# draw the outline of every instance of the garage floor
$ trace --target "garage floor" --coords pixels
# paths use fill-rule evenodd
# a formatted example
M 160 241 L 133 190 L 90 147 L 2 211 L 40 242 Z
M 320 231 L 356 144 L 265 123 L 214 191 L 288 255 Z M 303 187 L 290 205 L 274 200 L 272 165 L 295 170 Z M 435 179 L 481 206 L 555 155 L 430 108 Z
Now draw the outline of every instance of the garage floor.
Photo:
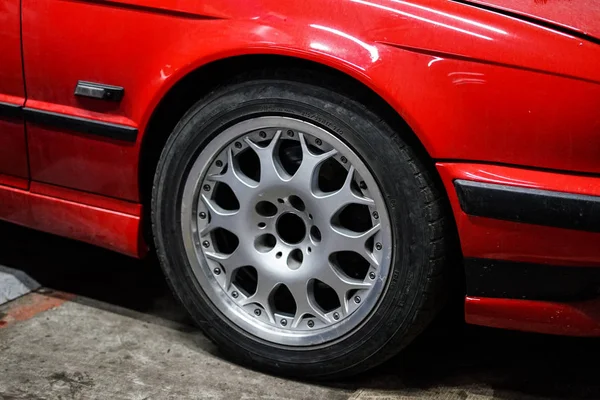
M 439 324 L 399 356 L 376 369 L 351 380 L 325 383 L 315 383 L 286 380 L 258 373 L 235 365 L 222 358 L 217 350 L 190 322 L 171 296 L 155 263 L 151 261 L 138 261 L 93 247 L 6 224 L 0 226 L 0 272 L 14 269 L 26 288 L 17 289 L 31 292 L 0 306 L 0 399 L 184 399 L 193 398 L 226 399 L 379 399 L 600 399 L 600 340 L 552 337 L 467 327 L 460 324 Z M 28 274 L 34 281 L 23 279 L 23 273 Z

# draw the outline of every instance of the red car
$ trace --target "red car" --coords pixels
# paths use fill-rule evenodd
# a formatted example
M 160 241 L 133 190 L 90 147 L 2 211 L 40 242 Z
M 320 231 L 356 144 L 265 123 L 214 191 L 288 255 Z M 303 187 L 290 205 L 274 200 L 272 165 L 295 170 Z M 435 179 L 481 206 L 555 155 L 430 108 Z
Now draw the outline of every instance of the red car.
M 452 294 L 464 295 L 467 323 L 544 333 L 589 336 L 600 335 L 600 193 L 600 5 L 597 1 L 535 0 L 247 0 L 0 0 L 0 219 L 87 242 L 139 258 L 156 250 L 171 288 L 203 330 L 232 360 L 280 374 L 322 379 L 353 374 L 380 363 L 404 347 L 424 329 Z

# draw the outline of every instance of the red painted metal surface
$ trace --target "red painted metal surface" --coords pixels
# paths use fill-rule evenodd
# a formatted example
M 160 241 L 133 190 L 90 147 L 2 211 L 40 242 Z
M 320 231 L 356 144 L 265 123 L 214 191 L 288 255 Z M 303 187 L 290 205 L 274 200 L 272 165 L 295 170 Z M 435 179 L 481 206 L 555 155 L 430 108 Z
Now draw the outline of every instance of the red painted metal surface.
M 70 201 L 5 186 L 0 186 L 0 219 L 59 235 L 101 246 L 122 253 L 136 257 L 143 255 L 146 250 L 141 239 L 140 228 L 140 214 L 134 215 L 84 204 L 88 202 L 92 203 L 98 201 L 93 197 L 87 201 L 84 193 L 77 194 L 78 202 Z M 117 205 L 111 208 L 119 208 L 123 205 Z M 105 204 L 110 200 L 104 199 Z M 55 190 L 60 192 L 60 187 Z
M 6 175 L 0 174 L 0 185 L 13 187 L 27 190 L 29 187 L 29 180 L 22 178 L 18 178 L 10 175 Z
M 141 204 L 121 200 L 84 192 L 67 188 L 50 185 L 39 182 L 31 182 L 29 190 L 33 193 L 82 204 L 96 207 L 107 210 L 114 211 L 135 216 L 141 216 L 142 212 L 142 208 Z
M 138 150 L 135 144 L 119 142 L 115 140 L 97 137 L 92 138 L 88 135 L 79 134 L 75 132 L 62 131 L 27 123 L 27 128 L 29 143 L 29 156 L 32 180 L 73 188 L 88 192 L 135 201 L 137 197 L 137 166 L 130 162 L 138 157 Z
M 600 13 L 600 3 L 595 0 L 579 0 L 575 2 L 562 0 L 536 0 L 532 1 L 514 0 L 469 0 L 472 2 L 492 6 L 500 9 L 507 10 L 538 19 L 551 22 L 600 39 L 600 25 L 598 22 L 598 17 Z
M 27 148 L 26 148 L 24 124 L 22 119 L 11 119 L 0 120 L 0 173 L 26 179 L 28 178 Z
M 0 71 L 0 101 L 6 101 L 1 96 L 4 95 L 14 96 L 23 100 L 24 96 L 24 87 L 22 73 L 21 51 L 20 28 L 20 0 L 0 0 L 0 32 L 0 53 L 2 56 L 2 63 Z
M 465 179 L 474 181 L 580 194 L 600 196 L 600 178 L 559 173 L 530 170 L 519 168 L 480 164 L 446 163 L 438 163 L 437 167 L 446 188 L 454 214 L 459 234 L 463 256 L 468 257 L 475 257 L 558 265 L 595 267 L 600 265 L 600 233 L 595 233 L 548 227 L 470 216 L 461 210 L 453 184 L 454 179 Z
M 577 171 L 600 172 L 596 149 L 600 146 L 600 84 L 600 46 L 534 25 L 457 3 L 422 0 L 413 2 L 378 0 L 280 2 L 275 0 L 240 2 L 183 0 L 171 9 L 168 2 L 157 0 L 149 3 L 136 0 L 106 2 L 23 0 L 23 41 L 29 104 L 42 108 L 64 107 L 68 114 L 110 120 L 122 118 L 141 129 L 138 142 L 133 149 L 101 146 L 93 165 L 88 158 L 98 141 L 84 136 L 70 144 L 62 132 L 32 135 L 31 149 L 47 149 L 40 162 L 32 163 L 32 174 L 48 182 L 138 201 L 137 176 L 140 144 L 151 114 L 162 96 L 187 73 L 212 61 L 243 54 L 276 54 L 307 59 L 335 68 L 365 83 L 394 107 L 418 135 L 432 157 L 492 161 Z M 126 94 L 120 104 L 81 99 L 72 94 L 78 79 L 123 86 Z M 100 188 L 69 173 L 74 170 L 95 175 L 96 166 L 109 164 L 126 174 L 118 175 L 108 171 Z M 48 35 L 48 27 L 60 27 L 60 35 Z M 121 157 L 122 151 L 133 152 L 134 156 Z
M 492 327 L 549 334 L 562 335 L 596 337 L 600 336 L 600 300 L 594 300 L 572 303 L 561 303 L 525 300 L 467 297 L 465 305 L 465 316 L 468 323 Z
M 20 28 L 20 0 L 0 0 L 0 103 L 23 106 L 25 99 L 22 70 Z M 23 178 L 28 178 L 27 153 L 23 121 L 19 119 L 0 120 L 0 174 L 7 174 Z

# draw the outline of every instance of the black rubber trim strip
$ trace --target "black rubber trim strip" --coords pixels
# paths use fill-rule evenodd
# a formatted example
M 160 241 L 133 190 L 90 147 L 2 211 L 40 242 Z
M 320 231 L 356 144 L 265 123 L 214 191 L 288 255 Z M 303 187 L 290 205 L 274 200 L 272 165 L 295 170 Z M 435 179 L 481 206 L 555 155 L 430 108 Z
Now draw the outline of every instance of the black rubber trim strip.
M 585 300 L 598 297 L 600 293 L 600 268 L 592 267 L 560 266 L 477 258 L 465 258 L 464 262 L 466 278 L 467 296 L 479 297 L 504 298 L 551 301 L 574 301 Z
M 523 21 L 575 37 L 596 44 L 600 44 L 600 39 L 589 35 L 583 32 L 546 20 L 527 15 L 517 12 L 501 8 L 494 7 L 490 5 L 464 0 L 450 0 L 450 1 L 477 8 Z
M 130 142 L 136 142 L 138 132 L 137 128 L 128 126 L 109 123 L 61 114 L 24 107 L 23 110 L 26 121 L 41 125 L 45 125 L 61 129 L 69 130 L 94 135 Z
M 600 197 L 542 190 L 509 186 L 462 180 L 455 180 L 454 184 L 460 205 L 463 211 L 469 215 L 553 227 L 593 232 L 600 232 Z
M 138 129 L 133 127 L 93 120 L 25 107 L 9 103 L 0 102 L 0 118 L 23 119 L 28 122 L 79 132 L 129 142 L 135 142 L 137 138 Z
M 0 117 L 5 118 L 16 118 L 20 119 L 23 118 L 22 106 L 18 105 L 9 103 L 0 102 Z

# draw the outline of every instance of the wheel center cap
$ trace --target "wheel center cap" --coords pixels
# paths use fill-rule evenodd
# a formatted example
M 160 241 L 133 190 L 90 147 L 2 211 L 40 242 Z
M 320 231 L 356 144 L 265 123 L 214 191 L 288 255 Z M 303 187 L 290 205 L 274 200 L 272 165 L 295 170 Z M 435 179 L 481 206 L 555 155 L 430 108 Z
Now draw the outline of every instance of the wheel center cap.
M 293 213 L 286 212 L 279 217 L 276 223 L 276 229 L 281 240 L 288 244 L 292 245 L 300 243 L 305 238 L 307 229 L 305 224 L 301 217 Z

